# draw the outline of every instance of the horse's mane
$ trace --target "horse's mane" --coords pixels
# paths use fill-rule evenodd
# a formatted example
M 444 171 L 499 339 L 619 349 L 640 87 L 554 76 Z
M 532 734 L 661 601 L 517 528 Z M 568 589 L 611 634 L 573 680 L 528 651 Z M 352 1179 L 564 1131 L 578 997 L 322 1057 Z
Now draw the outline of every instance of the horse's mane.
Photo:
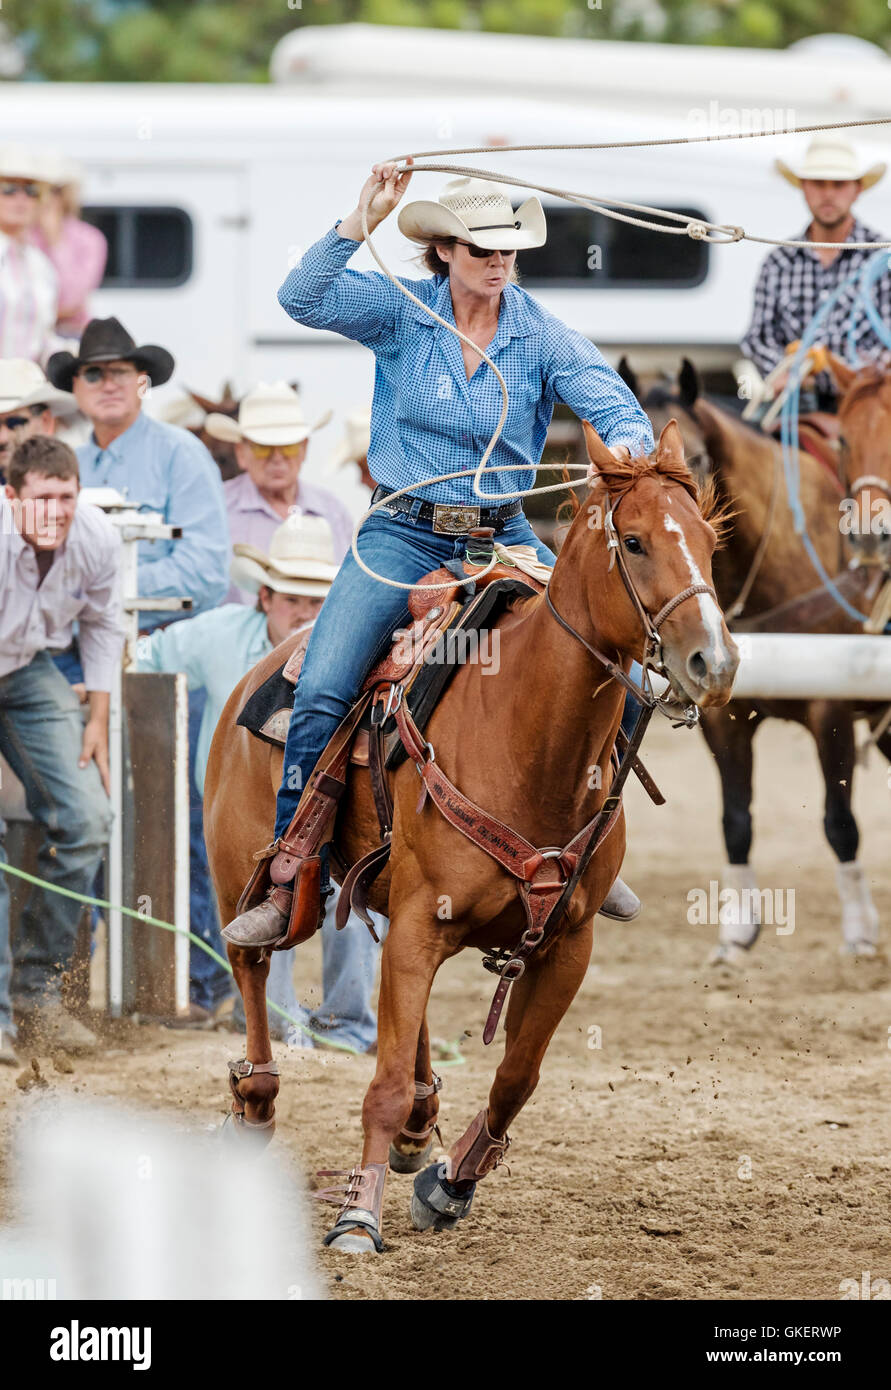
M 702 518 L 711 525 L 717 536 L 719 545 L 723 542 L 728 524 L 732 516 L 732 509 L 719 498 L 712 477 L 707 478 L 702 484 L 698 483 L 684 462 L 679 464 L 657 453 L 651 457 L 642 456 L 628 459 L 614 459 L 607 465 L 597 465 L 598 471 L 614 506 L 645 476 L 658 477 L 664 484 L 681 486 L 698 506 Z M 571 517 L 575 516 L 583 505 L 574 491 L 570 496 Z

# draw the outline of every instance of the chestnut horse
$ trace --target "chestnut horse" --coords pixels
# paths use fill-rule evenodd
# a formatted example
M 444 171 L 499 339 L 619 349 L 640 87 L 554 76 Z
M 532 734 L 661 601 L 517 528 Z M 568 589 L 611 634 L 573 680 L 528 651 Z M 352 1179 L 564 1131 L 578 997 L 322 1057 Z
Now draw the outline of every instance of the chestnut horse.
M 817 575 L 797 535 L 782 479 L 781 445 L 703 397 L 695 367 L 685 358 L 675 392 L 660 385 L 643 391 L 627 362 L 619 370 L 658 428 L 670 415 L 677 416 L 689 457 L 698 455 L 733 517 L 728 543 L 716 557 L 713 573 L 716 592 L 737 636 L 750 632 L 854 633 L 862 630 L 821 587 L 815 591 Z M 815 741 L 825 784 L 824 832 L 837 858 L 845 949 L 858 956 L 874 956 L 879 922 L 868 881 L 857 859 L 859 832 L 851 804 L 855 759 L 854 720 L 865 713 L 875 728 L 883 716 L 884 706 L 857 707 L 850 700 L 733 700 L 723 708 L 704 711 L 701 728 L 720 772 L 723 806 L 723 832 L 728 861 L 722 879 L 737 892 L 722 912 L 720 941 L 711 963 L 739 966 L 759 934 L 757 881 L 749 863 L 752 839 L 753 738 L 766 717 L 795 721 L 807 728 Z M 845 489 L 829 469 L 809 453 L 799 453 L 801 498 L 810 534 L 826 571 L 833 576 L 851 553 L 839 525 Z M 859 570 L 837 580 L 852 605 L 867 614 L 879 588 L 880 575 Z M 868 416 L 863 407 L 871 397 L 866 391 L 845 427 L 868 458 Z M 891 731 L 885 729 L 875 742 L 891 759 Z M 733 623 L 733 611 L 745 587 L 744 618 Z M 886 450 L 886 476 L 891 477 L 891 450 Z M 842 402 L 842 421 L 847 420 L 846 403 L 853 393 Z
M 669 422 L 653 458 L 617 462 L 586 422 L 588 453 L 599 474 L 569 528 L 546 593 L 519 601 L 499 622 L 499 666 L 484 677 L 479 663 L 459 666 L 425 729 L 437 763 L 464 795 L 538 846 L 564 846 L 603 804 L 613 780 L 610 758 L 623 710 L 625 690 L 592 653 L 591 646 L 615 655 L 625 672 L 643 650 L 642 618 L 624 581 L 628 580 L 647 615 L 660 618 L 663 668 L 677 694 L 702 707 L 720 706 L 728 700 L 739 657 L 710 587 L 715 533 L 685 462 L 679 428 Z M 508 1144 L 507 1129 L 535 1088 L 546 1047 L 583 981 L 592 951 L 593 919 L 620 870 L 626 844 L 622 809 L 579 879 L 566 913 L 513 985 L 506 1016 L 506 1046 L 484 1108 L 441 1164 L 422 1169 L 438 1109 L 425 1014 L 438 967 L 464 948 L 514 948 L 528 924 L 514 881 L 496 861 L 449 824 L 429 800 L 420 810 L 417 765 L 408 760 L 389 776 L 395 808 L 389 866 L 368 895 L 370 906 L 391 918 L 382 953 L 376 1073 L 363 1102 L 364 1153 L 337 1200 L 341 1212 L 325 1243 L 347 1250 L 379 1250 L 383 1187 L 389 1160 L 399 1171 L 418 1171 L 411 1211 L 416 1228 L 450 1228 L 467 1213 L 477 1181 L 499 1163 Z M 224 709 L 210 752 L 205 789 L 205 834 L 223 922 L 232 920 L 238 895 L 253 866 L 250 853 L 267 841 L 282 759 L 233 722 L 246 697 L 285 659 L 287 642 L 244 678 Z M 268 951 L 229 945 L 228 953 L 245 1006 L 248 1060 L 255 1065 L 272 1061 L 264 997 Z M 339 857 L 351 864 L 380 840 L 367 769 L 353 767 L 334 835 Z M 247 1127 L 272 1126 L 278 1079 L 267 1071 L 252 1071 L 237 1086 Z M 622 555 L 617 565 L 610 548 L 610 507 Z

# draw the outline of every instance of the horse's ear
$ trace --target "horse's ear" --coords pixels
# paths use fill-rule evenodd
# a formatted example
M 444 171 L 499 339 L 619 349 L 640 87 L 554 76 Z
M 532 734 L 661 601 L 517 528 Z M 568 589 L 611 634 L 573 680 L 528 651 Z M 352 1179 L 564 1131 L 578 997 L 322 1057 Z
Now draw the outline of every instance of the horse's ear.
M 688 409 L 693 406 L 701 393 L 701 384 L 699 375 L 692 361 L 684 356 L 678 379 L 679 394 L 682 402 Z
M 599 468 L 609 469 L 615 465 L 615 459 L 597 432 L 589 422 L 583 420 L 582 423 L 589 461 Z
M 656 452 L 657 458 L 679 466 L 684 466 L 685 462 L 683 439 L 681 432 L 676 420 L 672 418 L 667 423 L 661 432 Z
M 826 349 L 825 354 L 826 367 L 836 386 L 842 394 L 846 393 L 858 374 L 858 369 L 849 367 L 846 363 L 830 350 Z
M 639 402 L 641 398 L 639 381 L 626 356 L 623 355 L 619 362 L 617 370 L 620 377 L 634 395 Z
M 207 413 L 211 413 L 217 411 L 219 407 L 218 403 L 188 388 L 187 393 L 197 405 Z

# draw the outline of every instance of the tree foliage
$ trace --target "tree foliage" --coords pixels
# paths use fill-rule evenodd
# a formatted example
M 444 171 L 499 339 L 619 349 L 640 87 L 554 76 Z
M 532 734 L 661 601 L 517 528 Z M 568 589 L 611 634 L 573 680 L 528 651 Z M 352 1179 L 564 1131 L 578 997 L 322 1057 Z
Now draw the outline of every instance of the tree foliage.
M 891 50 L 891 14 L 887 0 L 597 0 L 411 0 L 6 0 L 1 17 L 26 58 L 25 78 L 42 80 L 262 82 L 268 80 L 269 57 L 275 42 L 298 26 L 360 22 L 411 26 L 474 29 L 510 33 L 780 48 L 811 34 L 831 32 L 856 35 Z

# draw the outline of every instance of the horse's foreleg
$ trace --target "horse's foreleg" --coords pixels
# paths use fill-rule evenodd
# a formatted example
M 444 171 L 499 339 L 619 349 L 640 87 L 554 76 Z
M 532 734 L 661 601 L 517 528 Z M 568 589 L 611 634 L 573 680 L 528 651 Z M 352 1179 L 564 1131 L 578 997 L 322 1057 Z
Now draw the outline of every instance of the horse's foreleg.
M 722 792 L 722 826 L 728 862 L 722 873 L 723 887 L 732 890 L 724 899 L 720 912 L 718 945 L 710 959 L 711 964 L 737 963 L 757 939 L 760 929 L 760 898 L 755 874 L 748 862 L 752 843 L 753 737 L 762 717 L 752 704 L 735 701 L 723 710 L 704 712 L 701 721 L 702 732 L 718 766 Z
M 430 1155 L 439 1107 L 438 1092 L 441 1086 L 440 1078 L 433 1073 L 431 1065 L 428 1024 L 425 1016 L 421 1026 L 415 1062 L 415 1098 L 412 1110 L 405 1125 L 390 1144 L 389 1161 L 391 1170 L 401 1173 L 414 1173 L 421 1169 Z
M 401 925 L 394 910 L 382 952 L 378 1020 L 378 1048 L 376 1074 L 365 1096 L 362 1118 L 365 1135 L 362 1166 L 351 1171 L 335 1225 L 325 1238 L 325 1245 L 352 1252 L 380 1251 L 383 1195 L 391 1143 L 405 1129 L 417 1107 L 415 1075 L 430 988 L 438 966 L 449 953 L 436 929 L 413 931 L 403 916 Z M 429 1074 L 429 1053 L 425 1066 Z
M 837 881 L 842 913 L 841 925 L 845 952 L 859 956 L 875 956 L 879 932 L 879 918 L 863 867 L 857 859 L 859 831 L 851 806 L 855 755 L 854 722 L 850 711 L 844 704 L 815 700 L 808 705 L 807 725 L 816 743 L 826 790 L 824 817 L 824 827 L 827 838 L 838 860 Z
M 580 987 L 590 960 L 593 938 L 593 921 L 565 934 L 541 960 L 529 965 L 523 976 L 513 985 L 507 1014 L 505 1053 L 494 1077 L 487 1108 L 482 1109 L 452 1148 L 445 1163 L 431 1165 L 415 1179 L 411 1219 L 417 1229 L 451 1230 L 469 1211 L 478 1181 L 501 1163 L 510 1141 L 506 1131 L 538 1084 L 541 1063 L 552 1037 Z
M 230 1065 L 230 1088 L 233 1094 L 232 1112 L 235 1129 L 245 1133 L 256 1131 L 256 1138 L 267 1142 L 274 1130 L 274 1103 L 279 1089 L 278 1072 L 273 1066 L 266 1003 L 266 985 L 270 964 L 268 952 L 257 948 L 243 948 L 228 944 L 228 957 L 243 1001 L 246 1024 L 246 1045 L 245 1058 Z

